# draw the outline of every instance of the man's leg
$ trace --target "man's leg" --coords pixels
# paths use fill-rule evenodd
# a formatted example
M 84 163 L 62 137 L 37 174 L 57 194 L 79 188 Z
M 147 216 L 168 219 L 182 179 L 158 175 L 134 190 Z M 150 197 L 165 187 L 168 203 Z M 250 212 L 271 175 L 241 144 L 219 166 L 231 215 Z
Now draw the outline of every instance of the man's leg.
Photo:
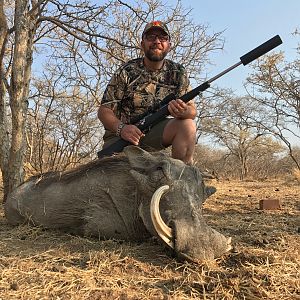
M 166 126 L 171 120 L 172 119 L 167 118 L 154 125 L 146 135 L 142 138 L 141 138 L 139 146 L 143 148 L 148 151 L 157 151 L 162 150 L 166 148 L 163 144 L 163 133 Z
M 148 151 L 157 151 L 162 150 L 166 148 L 163 144 L 162 139 L 163 141 L 163 134 L 165 126 L 172 120 L 167 118 L 155 125 L 151 128 L 149 132 L 147 132 L 145 136 L 141 138 L 139 145 L 139 147 L 140 147 Z M 104 142 L 103 149 L 118 141 L 121 138 L 116 136 L 113 132 L 106 131 L 103 137 Z
M 164 129 L 163 136 L 163 144 L 166 146 L 172 145 L 172 157 L 179 159 L 188 164 L 191 164 L 193 161 L 193 156 L 195 147 L 196 137 L 196 125 L 194 121 L 190 119 L 172 119 L 167 124 Z

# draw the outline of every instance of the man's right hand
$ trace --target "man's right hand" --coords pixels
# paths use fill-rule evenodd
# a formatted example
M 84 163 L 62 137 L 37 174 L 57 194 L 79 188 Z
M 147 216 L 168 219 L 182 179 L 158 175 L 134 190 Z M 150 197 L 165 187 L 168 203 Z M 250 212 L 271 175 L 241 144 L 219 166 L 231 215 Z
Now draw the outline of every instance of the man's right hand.
M 140 140 L 144 135 L 138 127 L 134 125 L 130 125 L 126 124 L 122 129 L 120 133 L 120 137 L 125 140 L 135 145 L 138 145 Z

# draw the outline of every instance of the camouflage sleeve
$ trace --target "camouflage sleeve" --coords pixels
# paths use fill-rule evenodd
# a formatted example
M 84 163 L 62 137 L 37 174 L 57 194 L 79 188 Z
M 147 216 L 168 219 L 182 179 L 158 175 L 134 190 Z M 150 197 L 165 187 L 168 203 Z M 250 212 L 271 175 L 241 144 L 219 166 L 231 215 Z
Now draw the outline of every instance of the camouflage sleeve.
M 105 90 L 102 98 L 101 105 L 103 105 L 111 109 L 116 113 L 117 113 L 118 104 L 122 101 L 124 95 L 124 91 L 126 86 L 126 79 L 127 77 L 123 69 L 121 68 L 113 75 Z
M 185 68 L 182 66 L 181 65 L 180 71 L 179 82 L 179 86 L 178 91 L 179 97 L 185 94 L 191 90 L 192 88 L 191 89 L 189 78 Z

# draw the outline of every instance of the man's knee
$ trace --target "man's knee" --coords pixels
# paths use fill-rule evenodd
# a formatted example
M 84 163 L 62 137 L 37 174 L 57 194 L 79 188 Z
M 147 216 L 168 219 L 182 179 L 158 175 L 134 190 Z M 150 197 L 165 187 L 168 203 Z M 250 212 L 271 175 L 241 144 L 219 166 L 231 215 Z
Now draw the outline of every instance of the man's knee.
M 192 135 L 196 135 L 196 132 L 197 130 L 195 122 L 191 119 L 183 119 L 185 120 L 181 120 L 180 119 L 181 123 L 179 127 L 179 130 L 182 130 L 184 134 L 185 133 Z
M 195 137 L 196 136 L 196 132 L 197 130 L 195 122 L 191 119 L 173 119 L 167 125 L 163 133 L 163 141 L 164 145 L 168 145 L 172 144 L 174 139 L 176 139 L 176 137 L 189 136 Z

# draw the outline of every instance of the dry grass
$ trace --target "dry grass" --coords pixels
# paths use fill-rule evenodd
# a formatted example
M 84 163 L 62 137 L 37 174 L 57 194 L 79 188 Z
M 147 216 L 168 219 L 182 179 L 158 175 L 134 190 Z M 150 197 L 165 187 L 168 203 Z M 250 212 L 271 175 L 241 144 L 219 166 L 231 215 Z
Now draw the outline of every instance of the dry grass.
M 153 239 L 141 244 L 133 244 L 114 241 L 100 241 L 73 236 L 58 232 L 23 226 L 13 228 L 6 224 L 2 211 L 0 217 L 0 299 L 140 299 L 292 299 L 300 299 L 300 188 L 297 182 L 270 181 L 262 182 L 213 182 L 219 191 L 206 202 L 204 210 L 205 217 L 209 224 L 233 238 L 234 250 L 214 263 L 200 265 L 176 261 L 162 245 Z M 281 199 L 283 209 L 275 211 L 259 211 L 258 206 L 259 200 L 268 198 Z

